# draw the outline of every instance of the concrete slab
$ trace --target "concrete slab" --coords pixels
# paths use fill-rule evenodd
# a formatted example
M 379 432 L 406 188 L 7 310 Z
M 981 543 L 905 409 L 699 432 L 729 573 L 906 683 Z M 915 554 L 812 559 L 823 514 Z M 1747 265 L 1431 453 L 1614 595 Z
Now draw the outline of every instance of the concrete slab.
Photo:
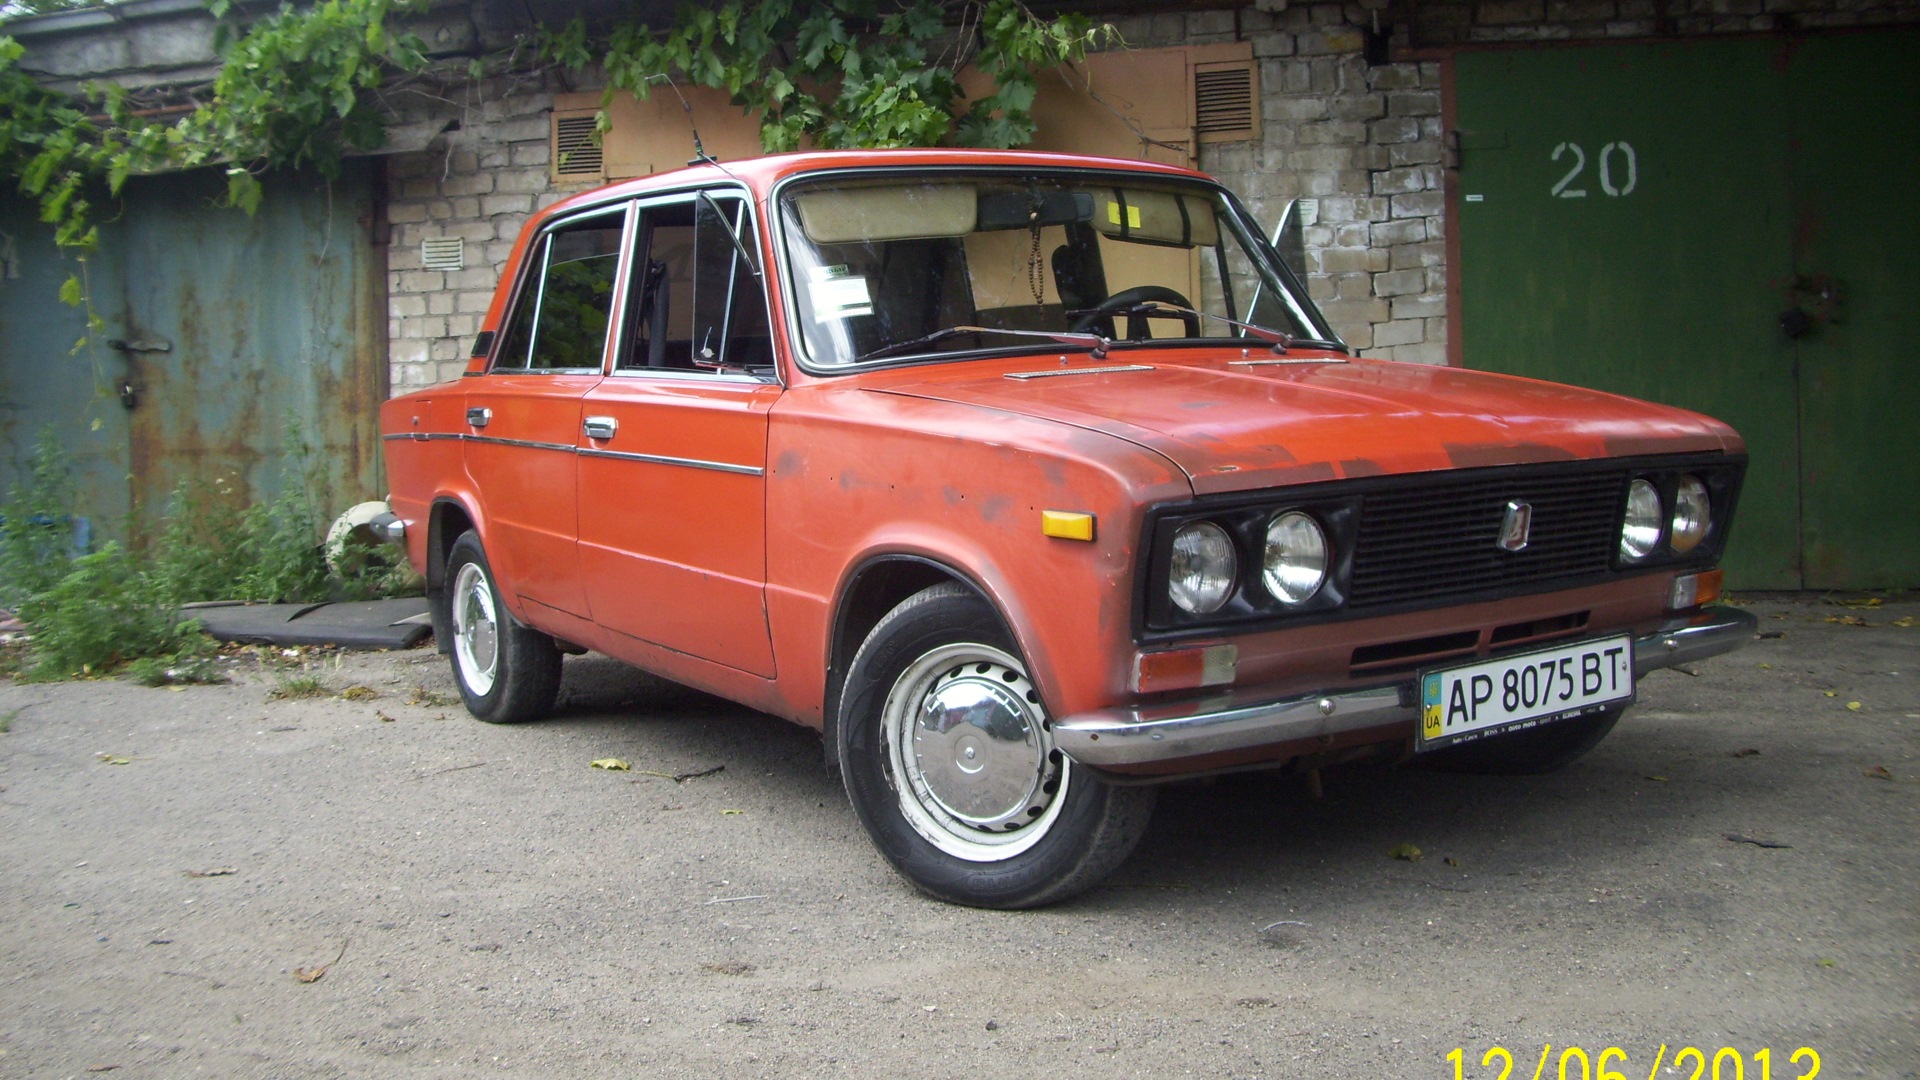
M 425 597 L 371 601 L 299 604 L 249 604 L 221 602 L 187 605 L 182 614 L 199 619 L 209 635 L 225 641 L 287 645 L 331 645 L 351 649 L 398 649 L 412 647 L 432 632 Z

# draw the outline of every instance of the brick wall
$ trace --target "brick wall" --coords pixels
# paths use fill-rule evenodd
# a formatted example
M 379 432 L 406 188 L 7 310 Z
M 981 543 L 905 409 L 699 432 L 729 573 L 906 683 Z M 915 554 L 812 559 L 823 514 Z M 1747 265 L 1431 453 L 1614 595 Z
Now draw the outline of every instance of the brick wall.
M 1436 61 L 1367 65 L 1360 26 L 1371 26 L 1374 9 L 1364 5 L 1309 4 L 1268 12 L 1250 8 L 1231 10 L 1135 17 L 1115 22 L 1128 42 L 1153 47 L 1248 39 L 1259 63 L 1263 134 L 1259 142 L 1202 143 L 1199 166 L 1234 188 L 1268 227 L 1278 222 L 1290 200 L 1308 199 L 1305 235 L 1310 291 L 1343 339 L 1369 356 L 1433 363 L 1444 362 L 1446 352 L 1444 230 L 1441 164 L 1440 66 Z
M 550 179 L 549 117 L 553 94 L 543 86 L 519 80 L 477 86 L 476 104 L 457 116 L 458 127 L 441 135 L 428 150 L 389 158 L 387 219 L 392 226 L 388 259 L 390 367 L 393 392 L 459 377 L 515 238 L 531 213 L 570 194 L 575 188 L 555 188 Z M 455 271 L 423 270 L 421 241 L 438 238 L 462 238 L 465 268 Z
M 1311 292 L 1345 340 L 1370 356 L 1429 363 L 1444 363 L 1447 341 L 1445 244 L 1439 46 L 1479 41 L 1603 39 L 1655 35 L 1693 35 L 1920 21 L 1919 0 L 1421 0 L 1409 25 L 1404 9 L 1381 0 L 1341 4 L 1261 0 L 1249 7 L 1121 17 L 1113 20 L 1131 46 L 1148 47 L 1248 40 L 1259 62 L 1263 125 L 1260 141 L 1202 144 L 1200 165 L 1235 189 L 1270 227 L 1293 199 L 1312 200 L 1305 235 Z M 548 118 L 553 88 L 523 80 L 476 86 L 458 124 L 424 152 L 394 156 L 389 166 L 391 382 L 396 391 L 457 376 L 513 239 L 530 211 L 566 195 L 548 180 Z M 467 268 L 454 273 L 420 269 L 420 240 L 457 236 L 466 240 Z M 1397 55 L 1423 58 L 1369 66 L 1364 58 L 1364 32 L 1377 26 L 1391 38 Z

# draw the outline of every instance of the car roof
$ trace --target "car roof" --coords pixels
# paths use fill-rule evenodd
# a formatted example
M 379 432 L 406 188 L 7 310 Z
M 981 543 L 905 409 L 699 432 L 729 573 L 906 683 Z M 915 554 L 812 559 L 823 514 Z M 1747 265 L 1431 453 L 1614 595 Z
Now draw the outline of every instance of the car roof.
M 1133 171 L 1164 176 L 1211 180 L 1206 174 L 1184 167 L 1148 161 L 1051 152 L 941 148 L 937 149 L 878 149 L 799 152 L 728 161 L 714 161 L 610 184 L 574 195 L 536 214 L 536 223 L 560 214 L 649 194 L 726 181 L 742 183 L 763 200 L 782 180 L 808 173 L 862 168 L 967 167 L 1021 167 L 1051 169 L 1088 169 Z

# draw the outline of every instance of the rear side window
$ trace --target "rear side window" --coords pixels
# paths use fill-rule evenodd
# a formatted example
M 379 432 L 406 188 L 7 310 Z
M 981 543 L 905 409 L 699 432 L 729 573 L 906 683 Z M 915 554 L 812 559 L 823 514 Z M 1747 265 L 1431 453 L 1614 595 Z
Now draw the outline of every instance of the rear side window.
M 564 224 L 542 235 L 530 257 L 528 276 L 513 310 L 493 371 L 506 373 L 600 369 L 609 327 L 624 213 L 617 210 Z

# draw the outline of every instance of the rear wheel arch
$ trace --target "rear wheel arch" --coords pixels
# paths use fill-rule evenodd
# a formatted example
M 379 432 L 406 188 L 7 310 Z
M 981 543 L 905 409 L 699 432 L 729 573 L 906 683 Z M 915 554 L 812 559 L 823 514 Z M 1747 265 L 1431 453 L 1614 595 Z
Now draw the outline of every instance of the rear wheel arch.
M 448 601 L 447 567 L 452 548 L 462 534 L 477 529 L 474 518 L 462 503 L 452 497 L 442 497 L 434 501 L 429 511 L 425 574 L 427 594 L 438 650 L 444 654 L 451 649 L 450 616 Z

